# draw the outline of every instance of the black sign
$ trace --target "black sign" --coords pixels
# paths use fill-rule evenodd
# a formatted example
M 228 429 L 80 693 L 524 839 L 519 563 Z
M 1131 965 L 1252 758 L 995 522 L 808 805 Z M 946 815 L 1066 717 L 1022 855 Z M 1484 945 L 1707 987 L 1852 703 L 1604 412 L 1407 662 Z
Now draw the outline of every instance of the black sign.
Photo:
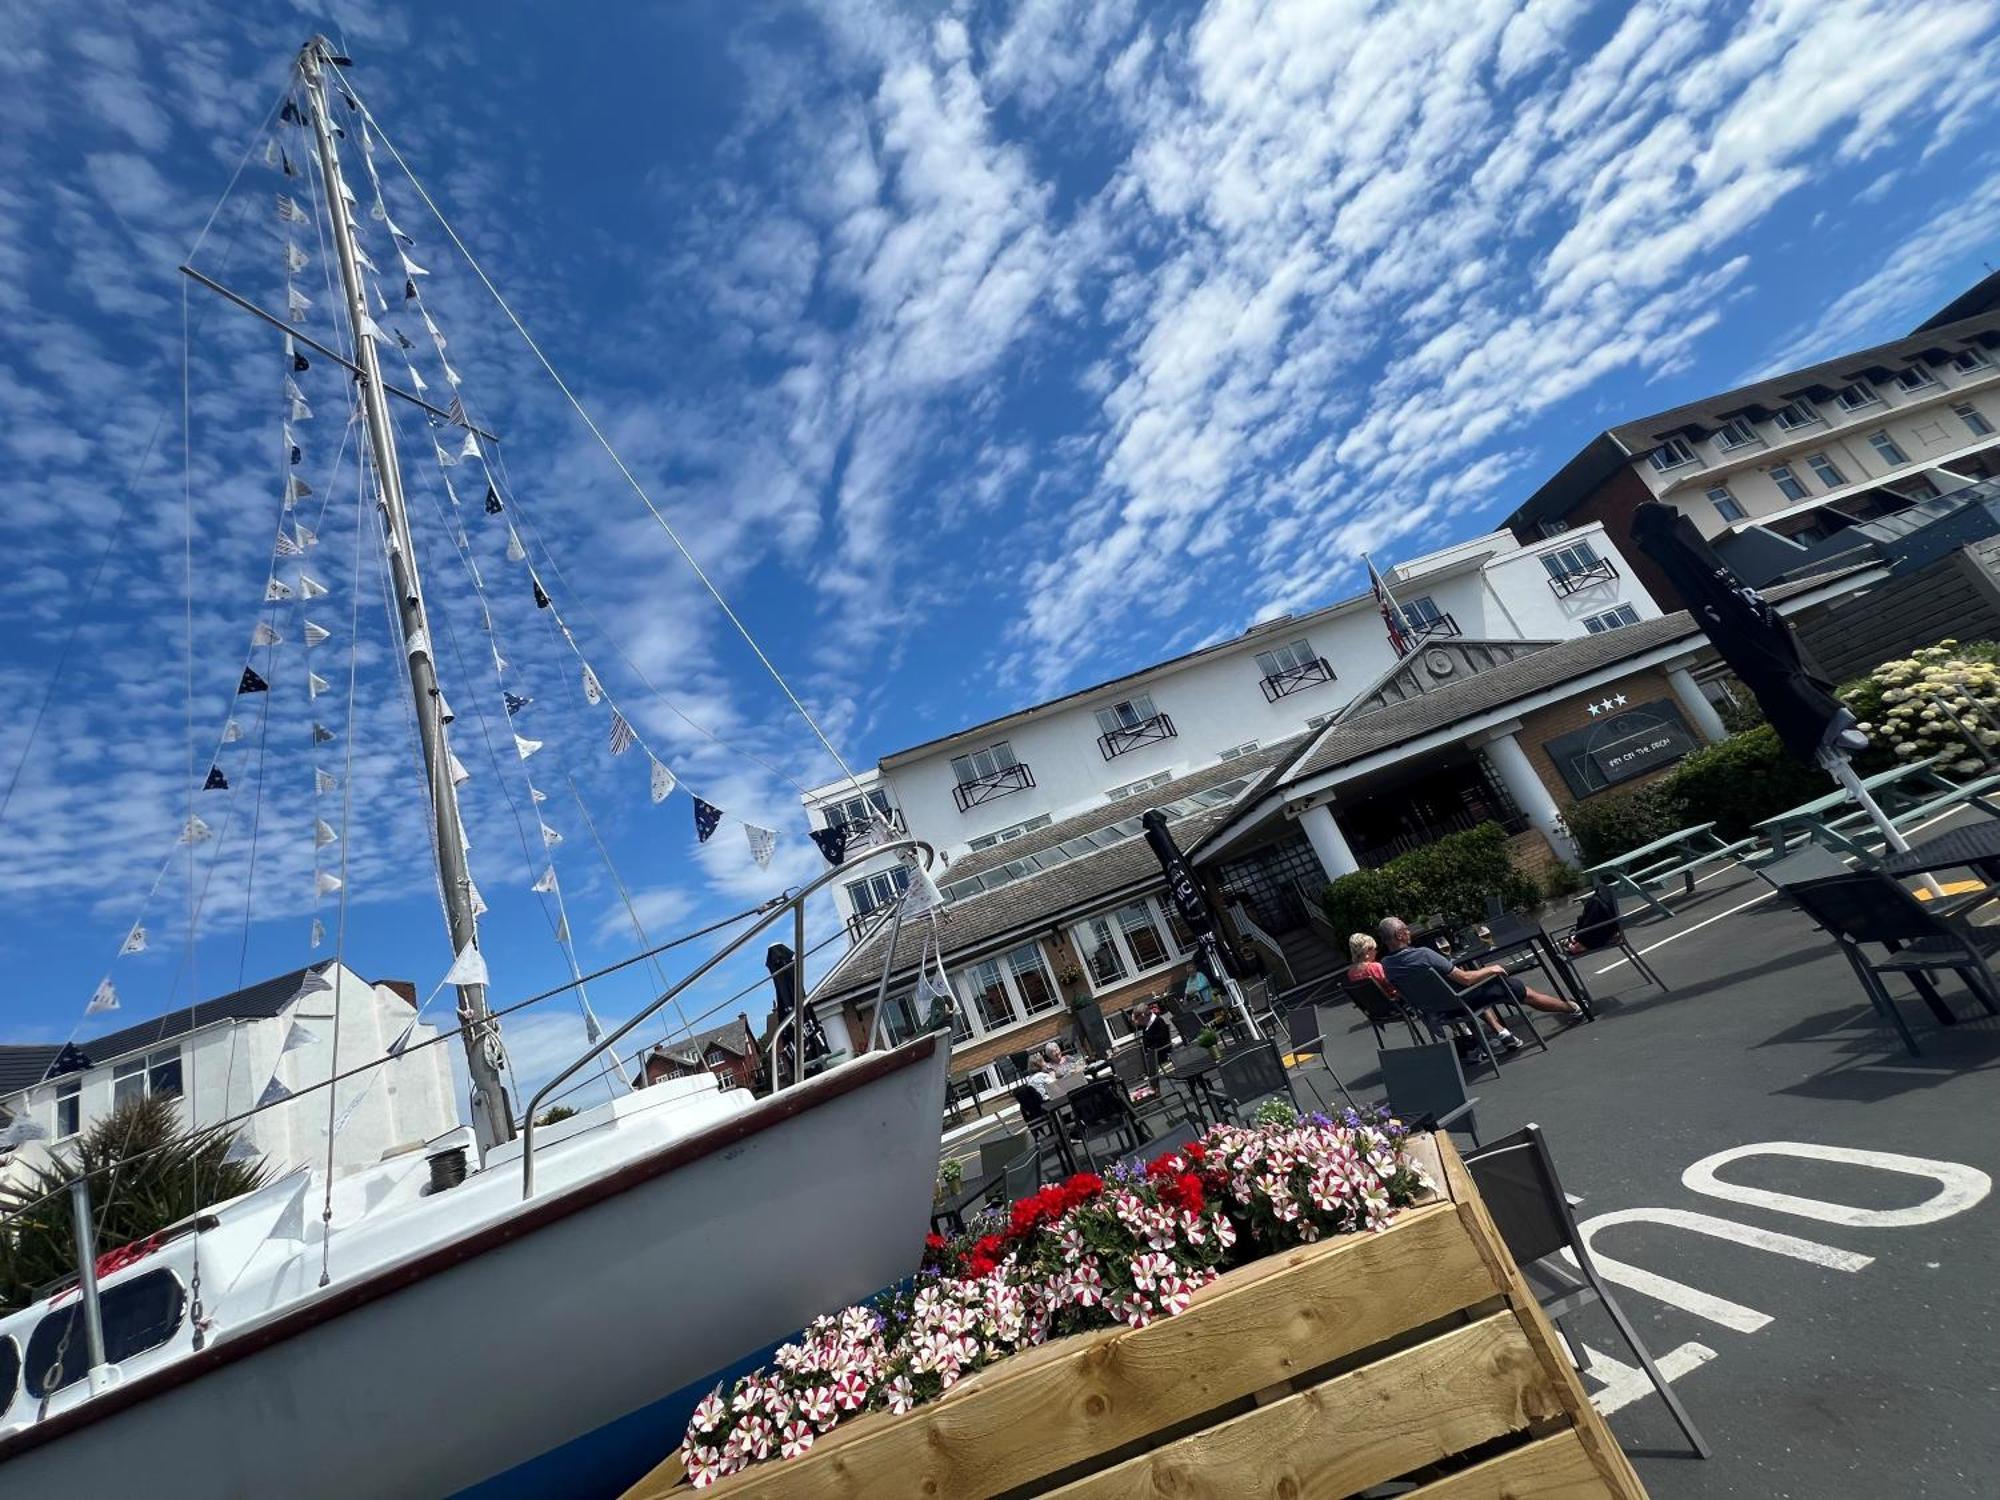
M 1627 706 L 1613 696 L 1592 700 L 1588 706 L 1598 708 L 1598 719 L 1585 728 L 1549 740 L 1543 747 L 1575 797 L 1582 798 L 1674 763 L 1702 743 L 1689 728 L 1676 705 L 1666 700 Z

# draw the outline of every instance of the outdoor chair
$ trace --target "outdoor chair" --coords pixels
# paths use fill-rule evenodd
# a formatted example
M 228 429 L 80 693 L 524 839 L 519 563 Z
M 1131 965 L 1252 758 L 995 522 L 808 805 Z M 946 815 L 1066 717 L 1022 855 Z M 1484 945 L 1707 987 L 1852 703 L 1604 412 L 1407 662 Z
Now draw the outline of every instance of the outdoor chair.
M 1378 1048 L 1383 1045 L 1383 1027 L 1401 1024 L 1407 1027 L 1412 1045 L 1421 1044 L 1422 1038 L 1415 1019 L 1404 1005 L 1379 982 L 1371 978 L 1357 980 L 1342 980 L 1341 992 L 1362 1014 L 1373 1030 Z
M 1580 922 L 1554 935 L 1553 942 L 1568 957 L 1566 944 L 1573 938 L 1586 938 L 1604 928 L 1610 928 L 1610 935 L 1595 946 L 1586 948 L 1585 955 L 1606 953 L 1615 949 L 1644 981 L 1664 991 L 1669 989 L 1640 952 L 1632 944 L 1622 925 L 1623 917 L 1617 892 L 1606 886 L 1600 886 L 1595 893 L 1607 902 L 1612 915 L 1604 921 L 1587 926 Z
M 1037 1170 L 1045 1156 L 1053 1154 L 1061 1158 L 1065 1152 L 1059 1137 L 1056 1119 L 1049 1109 L 1047 1103 L 1036 1089 L 1024 1081 L 1015 1085 L 1010 1094 L 1019 1108 L 1021 1120 L 1029 1126 L 1034 1144 Z
M 1390 1110 L 1413 1130 L 1434 1128 L 1467 1131 L 1476 1147 L 1479 1140 L 1474 1112 L 1478 1097 L 1466 1095 L 1464 1075 L 1454 1045 L 1448 1041 L 1436 1041 L 1409 1047 L 1384 1048 L 1377 1053 L 1381 1075 Z
M 980 1179 L 984 1181 L 995 1177 L 1022 1157 L 1033 1153 L 1034 1145 L 1032 1131 L 1007 1134 L 997 1140 L 982 1143 L 979 1148 Z
M 1289 1077 L 1275 1043 L 1266 1042 L 1247 1045 L 1222 1058 L 1218 1074 L 1223 1090 L 1240 1120 L 1247 1123 L 1251 1107 L 1274 1095 L 1280 1095 L 1296 1108 Z
M 1295 1060 L 1303 1054 L 1315 1055 L 1351 1110 L 1356 1107 L 1354 1099 L 1333 1067 L 1321 1026 L 1317 1005 L 1307 1004 L 1292 1009 L 1286 1016 L 1287 1035 Z M 1299 1074 L 1324 1112 L 1329 1102 L 1302 1068 Z
M 999 1201 L 1005 1206 L 1035 1194 L 1041 1185 L 1040 1157 L 1030 1153 L 1009 1164 L 1005 1169 L 1001 1184 L 1005 1194 Z
M 1562 1332 L 1574 1360 L 1583 1346 L 1565 1321 L 1575 1310 L 1594 1301 L 1600 1304 L 1698 1456 L 1707 1459 L 1711 1451 L 1598 1272 L 1577 1225 L 1539 1127 L 1531 1123 L 1516 1134 L 1465 1155 L 1464 1161 L 1491 1218 L 1545 1312 Z M 1574 1275 L 1557 1257 L 1566 1250 L 1582 1274 Z
M 1478 1044 L 1496 1074 L 1500 1071 L 1498 1058 L 1475 1008 L 1488 1005 L 1507 1005 L 1535 1043 L 1545 1051 L 1546 1045 L 1531 1021 L 1527 1019 L 1504 984 L 1485 982 L 1461 990 L 1438 972 L 1414 968 L 1398 975 L 1400 995 L 1439 1036 L 1450 1023 L 1463 1022 L 1470 1025 Z
M 1142 1118 L 1156 1114 L 1164 1115 L 1169 1107 L 1167 1092 L 1161 1086 L 1143 1043 L 1136 1042 L 1113 1053 L 1110 1060 L 1113 1076 L 1122 1086 L 1134 1112 Z
M 1093 1138 L 1109 1133 L 1117 1134 L 1129 1150 L 1138 1151 L 1148 1137 L 1115 1081 L 1106 1079 L 1084 1085 L 1072 1091 L 1066 1100 L 1076 1137 L 1095 1169 L 1096 1157 L 1091 1145 Z
M 2000 988 L 1987 964 L 1987 955 L 2000 947 L 2000 931 L 1976 928 L 1927 909 L 1897 881 L 1879 872 L 1865 870 L 1797 882 L 1783 887 L 1805 913 L 1837 942 L 1874 1008 L 1894 1025 L 1911 1056 L 1922 1053 L 1881 977 L 1888 973 L 1903 973 L 1939 1016 L 1949 1015 L 1930 975 L 1941 970 L 1956 972 L 1988 1013 L 2000 1015 Z M 1861 945 L 1874 943 L 1889 949 L 1887 958 L 1870 958 Z

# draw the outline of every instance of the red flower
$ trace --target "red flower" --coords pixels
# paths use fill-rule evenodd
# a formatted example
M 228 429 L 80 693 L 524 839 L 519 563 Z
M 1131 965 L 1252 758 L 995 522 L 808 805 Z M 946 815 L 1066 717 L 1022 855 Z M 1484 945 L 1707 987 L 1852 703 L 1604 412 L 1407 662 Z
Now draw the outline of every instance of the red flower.
M 934 1253 L 942 1251 L 947 1247 L 948 1242 L 944 1237 L 935 1233 L 926 1234 L 924 1243 L 926 1250 Z
M 1183 1147 L 1183 1154 L 1191 1161 L 1198 1164 L 1205 1160 L 1206 1148 L 1200 1141 L 1192 1141 Z
M 1069 1205 L 1073 1207 L 1100 1195 L 1105 1187 L 1102 1178 L 1095 1173 L 1081 1172 L 1071 1176 L 1062 1187 Z

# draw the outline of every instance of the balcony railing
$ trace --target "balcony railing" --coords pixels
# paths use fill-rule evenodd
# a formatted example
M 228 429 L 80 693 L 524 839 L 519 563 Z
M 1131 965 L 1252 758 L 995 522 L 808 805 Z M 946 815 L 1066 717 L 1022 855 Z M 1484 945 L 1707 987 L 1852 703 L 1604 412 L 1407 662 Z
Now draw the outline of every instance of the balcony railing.
M 1615 566 L 1610 560 L 1601 558 L 1559 574 L 1552 574 L 1549 579 L 1550 588 L 1559 597 L 1566 597 L 1584 588 L 1595 584 L 1614 581 L 1618 576 Z
M 1099 747 L 1104 760 L 1108 761 L 1141 745 L 1176 737 L 1177 732 L 1169 715 L 1159 712 L 1135 724 L 1110 731 L 1098 738 Z
M 845 821 L 846 847 L 851 850 L 868 847 L 881 837 L 876 823 L 871 819 Z M 892 809 L 883 814 L 892 832 L 891 837 L 900 837 L 904 835 L 906 827 L 901 809 Z
M 953 797 L 959 811 L 963 812 L 1014 792 L 1034 787 L 1036 783 L 1029 766 L 1023 762 L 1001 768 L 990 774 L 959 783 L 953 788 Z
M 1261 681 L 1261 688 L 1268 702 L 1273 702 L 1314 685 L 1335 680 L 1335 674 L 1329 663 L 1322 657 L 1317 657 L 1293 667 L 1265 676 Z
M 1462 633 L 1453 615 L 1446 613 L 1440 613 L 1430 619 L 1407 621 L 1412 636 L 1417 641 L 1439 636 L 1458 637 Z

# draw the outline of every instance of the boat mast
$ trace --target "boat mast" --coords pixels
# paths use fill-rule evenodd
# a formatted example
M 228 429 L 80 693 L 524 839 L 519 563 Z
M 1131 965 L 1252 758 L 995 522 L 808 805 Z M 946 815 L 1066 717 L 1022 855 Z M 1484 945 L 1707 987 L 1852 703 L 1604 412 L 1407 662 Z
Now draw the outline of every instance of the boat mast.
M 372 450 L 378 500 L 389 545 L 389 565 L 405 640 L 426 626 L 427 617 L 405 503 L 396 446 L 364 285 L 358 266 L 349 201 L 345 197 L 326 77 L 336 55 L 325 38 L 316 36 L 301 49 L 300 62 L 353 342 L 365 426 Z M 418 651 L 407 658 L 435 825 L 435 850 L 453 953 L 461 953 L 477 939 L 476 918 L 447 741 L 443 702 L 430 654 Z M 473 1123 L 481 1154 L 516 1135 L 502 1077 L 505 1056 L 482 984 L 458 985 L 458 1013 L 472 1091 Z

